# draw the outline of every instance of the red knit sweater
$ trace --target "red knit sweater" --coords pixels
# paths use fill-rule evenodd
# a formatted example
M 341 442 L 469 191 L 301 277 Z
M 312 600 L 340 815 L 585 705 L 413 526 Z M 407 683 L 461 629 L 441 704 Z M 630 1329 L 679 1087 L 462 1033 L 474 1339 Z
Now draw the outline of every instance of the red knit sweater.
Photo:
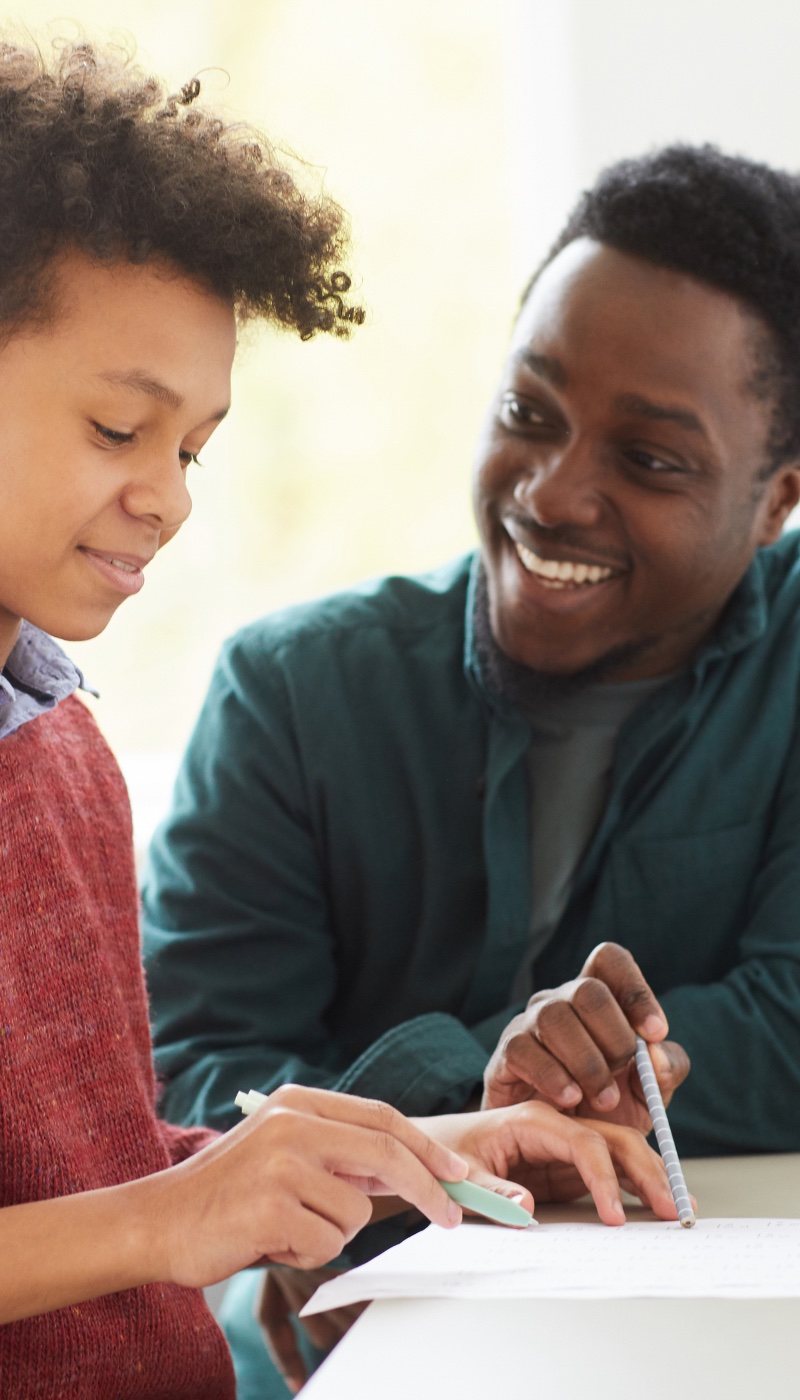
M 54 1197 L 140 1178 L 185 1158 L 214 1137 L 204 1130 L 176 1129 L 157 1120 L 146 999 L 140 963 L 129 804 L 122 776 L 83 702 L 73 696 L 0 741 L 0 1206 Z M 230 1400 L 236 1390 L 226 1345 L 199 1292 L 169 1285 L 149 1285 L 0 1327 L 0 1397 L 136 1400 Z

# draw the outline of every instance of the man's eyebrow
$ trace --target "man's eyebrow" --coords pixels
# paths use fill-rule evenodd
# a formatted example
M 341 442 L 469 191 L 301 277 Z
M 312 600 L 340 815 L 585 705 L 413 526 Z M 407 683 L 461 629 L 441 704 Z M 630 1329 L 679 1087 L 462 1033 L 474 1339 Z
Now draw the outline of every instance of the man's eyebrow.
M 176 410 L 183 406 L 184 400 L 182 395 L 145 371 L 136 369 L 128 371 L 106 371 L 95 377 L 113 386 L 142 393 Z M 210 415 L 207 421 L 219 422 L 227 415 L 228 405 Z
M 513 356 L 513 364 L 518 365 L 523 365 L 530 369 L 546 382 L 558 388 L 564 387 L 568 378 L 564 367 L 558 359 L 532 351 L 529 347 L 525 347 Z
M 660 404 L 635 394 L 627 394 L 614 399 L 615 408 L 619 411 L 654 421 L 670 421 L 708 438 L 708 433 L 700 418 L 692 411 L 666 404 Z

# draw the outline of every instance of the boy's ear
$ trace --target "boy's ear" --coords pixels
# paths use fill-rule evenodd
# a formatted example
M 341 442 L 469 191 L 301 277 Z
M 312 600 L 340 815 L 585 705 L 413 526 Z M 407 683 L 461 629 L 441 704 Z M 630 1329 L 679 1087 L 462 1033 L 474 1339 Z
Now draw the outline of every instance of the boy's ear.
M 800 463 L 795 463 L 781 468 L 769 479 L 765 493 L 764 508 L 759 546 L 770 545 L 778 539 L 788 516 L 800 502 Z

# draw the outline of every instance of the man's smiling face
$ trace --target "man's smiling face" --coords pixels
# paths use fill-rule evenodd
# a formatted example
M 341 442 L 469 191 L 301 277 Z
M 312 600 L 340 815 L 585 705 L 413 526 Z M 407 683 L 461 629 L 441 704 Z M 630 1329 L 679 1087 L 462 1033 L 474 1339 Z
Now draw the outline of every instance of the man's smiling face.
M 571 244 L 541 273 L 519 317 L 497 395 L 482 435 L 475 469 L 474 500 L 487 576 L 491 630 L 507 657 L 544 673 L 567 676 L 592 668 L 619 682 L 663 674 L 685 665 L 715 623 L 758 546 L 775 540 L 800 494 L 800 473 L 794 465 L 782 466 L 763 483 L 757 477 L 767 462 L 773 400 L 758 395 L 753 385 L 768 332 L 735 299 L 684 275 L 671 272 L 582 238 Z

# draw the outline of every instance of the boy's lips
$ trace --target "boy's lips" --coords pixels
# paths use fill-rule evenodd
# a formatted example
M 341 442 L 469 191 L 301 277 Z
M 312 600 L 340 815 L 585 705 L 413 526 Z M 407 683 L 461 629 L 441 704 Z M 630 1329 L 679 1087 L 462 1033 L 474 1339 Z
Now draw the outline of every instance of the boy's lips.
M 149 563 L 153 555 L 141 556 L 110 550 L 99 550 L 84 546 L 79 546 L 79 551 L 87 560 L 116 590 L 127 595 L 136 594 L 143 586 L 145 581 L 143 571 L 144 567 Z

